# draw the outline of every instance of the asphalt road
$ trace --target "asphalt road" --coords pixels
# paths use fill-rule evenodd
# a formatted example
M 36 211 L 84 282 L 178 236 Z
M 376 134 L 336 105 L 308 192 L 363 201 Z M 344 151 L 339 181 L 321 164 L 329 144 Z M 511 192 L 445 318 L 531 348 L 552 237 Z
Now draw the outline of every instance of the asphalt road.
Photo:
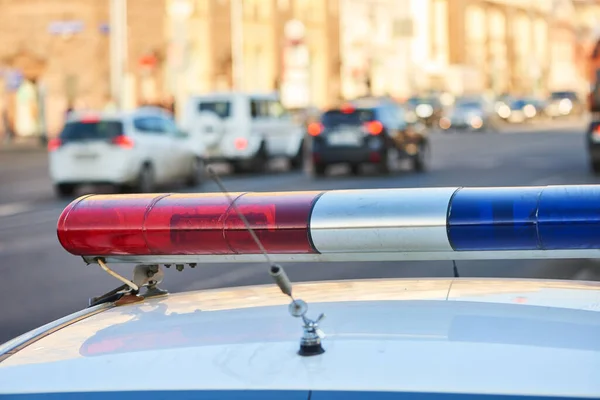
M 55 230 L 57 218 L 67 202 L 54 199 L 47 173 L 45 153 L 13 153 L 0 153 L 0 311 L 0 342 L 86 306 L 88 298 L 101 294 L 118 286 L 119 282 L 108 276 L 96 266 L 85 266 L 80 259 L 65 252 L 57 242 Z M 346 175 L 343 168 L 333 171 L 333 175 L 316 181 L 302 172 L 286 172 L 275 164 L 271 173 L 258 176 L 228 176 L 223 180 L 230 191 L 271 191 L 329 189 L 417 187 L 573 184 L 599 183 L 600 179 L 589 173 L 583 135 L 583 122 L 553 126 L 514 128 L 497 133 L 432 134 L 432 157 L 429 170 L 422 174 L 403 171 L 388 177 L 371 174 L 355 177 Z M 448 262 L 419 262 L 377 263 L 294 264 L 287 266 L 288 275 L 295 281 L 381 277 L 439 277 L 452 276 L 452 264 Z M 589 260 L 512 261 L 459 262 L 458 266 L 462 276 L 495 277 L 531 277 L 600 280 L 599 265 Z M 171 291 L 181 291 L 226 286 L 271 283 L 265 265 L 229 265 L 221 264 L 177 272 L 173 269 L 167 270 L 163 287 Z M 206 183 L 193 191 L 219 191 L 214 183 Z M 117 270 L 128 276 L 126 266 L 116 266 Z

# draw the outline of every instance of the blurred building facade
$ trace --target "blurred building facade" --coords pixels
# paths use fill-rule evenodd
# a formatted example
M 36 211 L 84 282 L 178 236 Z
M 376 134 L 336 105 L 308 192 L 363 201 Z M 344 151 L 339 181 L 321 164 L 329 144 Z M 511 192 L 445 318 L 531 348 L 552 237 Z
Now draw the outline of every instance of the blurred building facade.
M 125 108 L 148 103 L 156 103 L 172 95 L 180 105 L 188 95 L 233 89 L 265 92 L 288 88 L 288 97 L 294 99 L 304 75 L 304 100 L 292 106 L 326 106 L 340 97 L 339 19 L 338 0 L 122 0 L 126 5 L 126 25 L 122 46 L 124 50 L 119 99 Z M 0 3 L 0 13 L 7 19 L 0 28 L 0 60 L 3 102 L 19 135 L 32 135 L 41 130 L 56 132 L 61 126 L 67 109 L 73 107 L 103 108 L 110 100 L 111 93 L 110 2 L 97 0 L 5 0 Z M 290 21 L 301 28 L 301 37 L 291 39 L 287 32 Z M 236 85 L 234 70 L 236 66 L 242 77 Z M 237 39 L 232 33 L 232 27 L 238 28 Z M 45 107 L 40 107 L 40 99 L 43 95 Z
M 449 37 L 453 38 L 449 44 L 450 51 L 448 59 L 449 68 L 463 76 L 464 87 L 454 87 L 455 91 L 477 91 L 489 89 L 496 93 L 508 92 L 526 94 L 530 93 L 541 94 L 556 90 L 568 90 L 585 91 L 587 87 L 584 64 L 587 56 L 580 51 L 582 39 L 578 16 L 578 2 L 570 0 L 448 0 L 449 18 Z M 460 78 L 449 81 L 461 82 Z M 598 2 L 594 2 L 593 6 L 598 7 Z
M 598 12 L 599 2 L 594 0 L 341 0 L 342 69 L 344 96 L 351 97 L 369 92 L 404 97 L 416 92 L 427 90 L 446 90 L 457 94 L 488 91 L 496 93 L 543 93 L 553 90 L 587 90 L 585 63 L 590 49 L 582 44 L 586 37 L 582 32 L 582 20 L 591 26 L 600 22 L 591 16 Z
M 5 18 L 0 28 L 0 59 L 3 83 L 0 87 L 11 122 L 19 135 L 33 135 L 42 130 L 56 131 L 62 124 L 66 110 L 70 107 L 87 107 L 102 108 L 110 99 L 109 36 L 109 2 L 94 0 L 5 0 L 0 3 L 0 14 Z M 164 57 L 164 0 L 153 0 L 154 7 L 147 7 L 147 0 L 128 0 L 128 58 L 131 62 L 124 66 L 130 93 L 129 98 L 136 98 L 142 95 L 145 87 L 152 86 L 152 96 L 159 96 L 162 89 L 160 76 Z M 40 118 L 43 111 L 45 118 Z
M 350 98 L 367 94 L 388 95 L 403 98 L 424 90 L 442 90 L 457 93 L 489 91 L 527 93 L 570 89 L 585 91 L 588 85 L 586 65 L 590 51 L 600 34 L 600 4 L 595 0 L 123 0 L 127 5 L 120 99 L 124 107 L 158 102 L 171 94 L 180 106 L 189 95 L 232 89 L 251 91 L 279 91 L 289 107 L 327 106 L 342 98 Z M 5 18 L 0 30 L 1 97 L 16 130 L 22 135 L 32 135 L 41 130 L 56 131 L 62 123 L 65 110 L 71 106 L 103 107 L 111 95 L 110 2 L 97 0 L 2 0 L 0 12 Z
M 340 91 L 339 20 L 338 0 L 170 0 L 174 3 L 184 1 L 191 5 L 189 16 L 177 18 L 171 14 L 168 25 L 167 34 L 173 55 L 167 80 L 180 101 L 190 95 L 229 89 L 260 92 L 281 90 L 284 101 L 288 107 L 325 106 L 338 99 Z M 296 37 L 289 37 L 290 26 L 296 27 Z M 240 75 L 237 83 L 235 73 L 236 69 Z

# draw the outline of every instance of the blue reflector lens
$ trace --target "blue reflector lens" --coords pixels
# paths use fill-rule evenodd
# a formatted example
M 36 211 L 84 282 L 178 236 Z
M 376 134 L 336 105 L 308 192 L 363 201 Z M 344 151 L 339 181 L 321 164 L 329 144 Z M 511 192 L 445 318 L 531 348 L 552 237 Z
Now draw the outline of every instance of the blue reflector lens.
M 457 191 L 451 201 L 449 209 L 447 225 L 449 242 L 456 251 L 498 250 L 530 250 L 539 248 L 536 220 L 536 212 L 539 197 L 543 187 L 513 188 L 465 188 Z
M 568 249 L 600 249 L 600 187 L 589 185 L 581 186 L 559 186 L 546 188 L 541 196 L 538 214 L 539 233 L 543 249 L 553 250 Z
M 448 235 L 451 246 L 458 251 L 513 250 L 558 250 L 581 249 L 600 249 L 600 186 L 588 186 L 519 187 L 505 188 L 459 189 L 450 202 L 447 225 Z

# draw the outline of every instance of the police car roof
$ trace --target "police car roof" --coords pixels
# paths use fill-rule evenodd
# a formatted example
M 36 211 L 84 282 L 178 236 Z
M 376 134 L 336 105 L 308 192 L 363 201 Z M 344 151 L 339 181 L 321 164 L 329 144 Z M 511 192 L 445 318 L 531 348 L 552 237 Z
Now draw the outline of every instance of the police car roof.
M 277 393 L 277 397 L 297 397 L 298 391 L 314 390 L 313 399 L 334 396 L 331 391 L 351 391 L 351 397 L 367 391 L 376 393 L 364 397 L 374 398 L 386 392 L 465 393 L 541 396 L 587 397 L 600 395 L 600 382 L 595 374 L 600 364 L 600 292 L 596 283 L 556 281 L 463 278 L 459 280 L 444 279 L 372 280 L 295 284 L 294 293 L 309 303 L 309 315 L 324 312 L 328 316 L 320 325 L 327 336 L 324 342 L 325 353 L 310 357 L 300 357 L 296 354 L 301 333 L 300 322 L 287 314 L 288 299 L 273 285 L 183 293 L 118 307 L 105 306 L 90 310 L 92 316 L 81 317 L 19 350 L 0 363 L 0 391 L 7 393 L 115 392 L 218 390 L 258 390 L 262 399 L 270 397 L 264 393 Z

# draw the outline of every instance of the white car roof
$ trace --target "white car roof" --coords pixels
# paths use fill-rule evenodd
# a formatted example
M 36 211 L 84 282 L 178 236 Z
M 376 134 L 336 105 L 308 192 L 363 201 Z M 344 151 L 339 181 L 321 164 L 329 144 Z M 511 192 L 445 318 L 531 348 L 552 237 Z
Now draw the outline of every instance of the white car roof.
M 347 281 L 294 284 L 294 295 L 308 302 L 308 316 L 314 319 L 321 311 L 327 315 L 320 327 L 327 335 L 322 343 L 326 353 L 304 358 L 297 354 L 302 333 L 301 321 L 288 315 L 288 300 L 275 285 L 204 291 L 168 295 L 133 304 L 106 309 L 56 331 L 17 351 L 0 363 L 0 391 L 6 393 L 181 390 L 327 390 L 350 391 L 504 394 L 510 395 L 588 397 L 600 397 L 600 293 L 598 284 L 562 280 L 458 279 L 414 279 Z

